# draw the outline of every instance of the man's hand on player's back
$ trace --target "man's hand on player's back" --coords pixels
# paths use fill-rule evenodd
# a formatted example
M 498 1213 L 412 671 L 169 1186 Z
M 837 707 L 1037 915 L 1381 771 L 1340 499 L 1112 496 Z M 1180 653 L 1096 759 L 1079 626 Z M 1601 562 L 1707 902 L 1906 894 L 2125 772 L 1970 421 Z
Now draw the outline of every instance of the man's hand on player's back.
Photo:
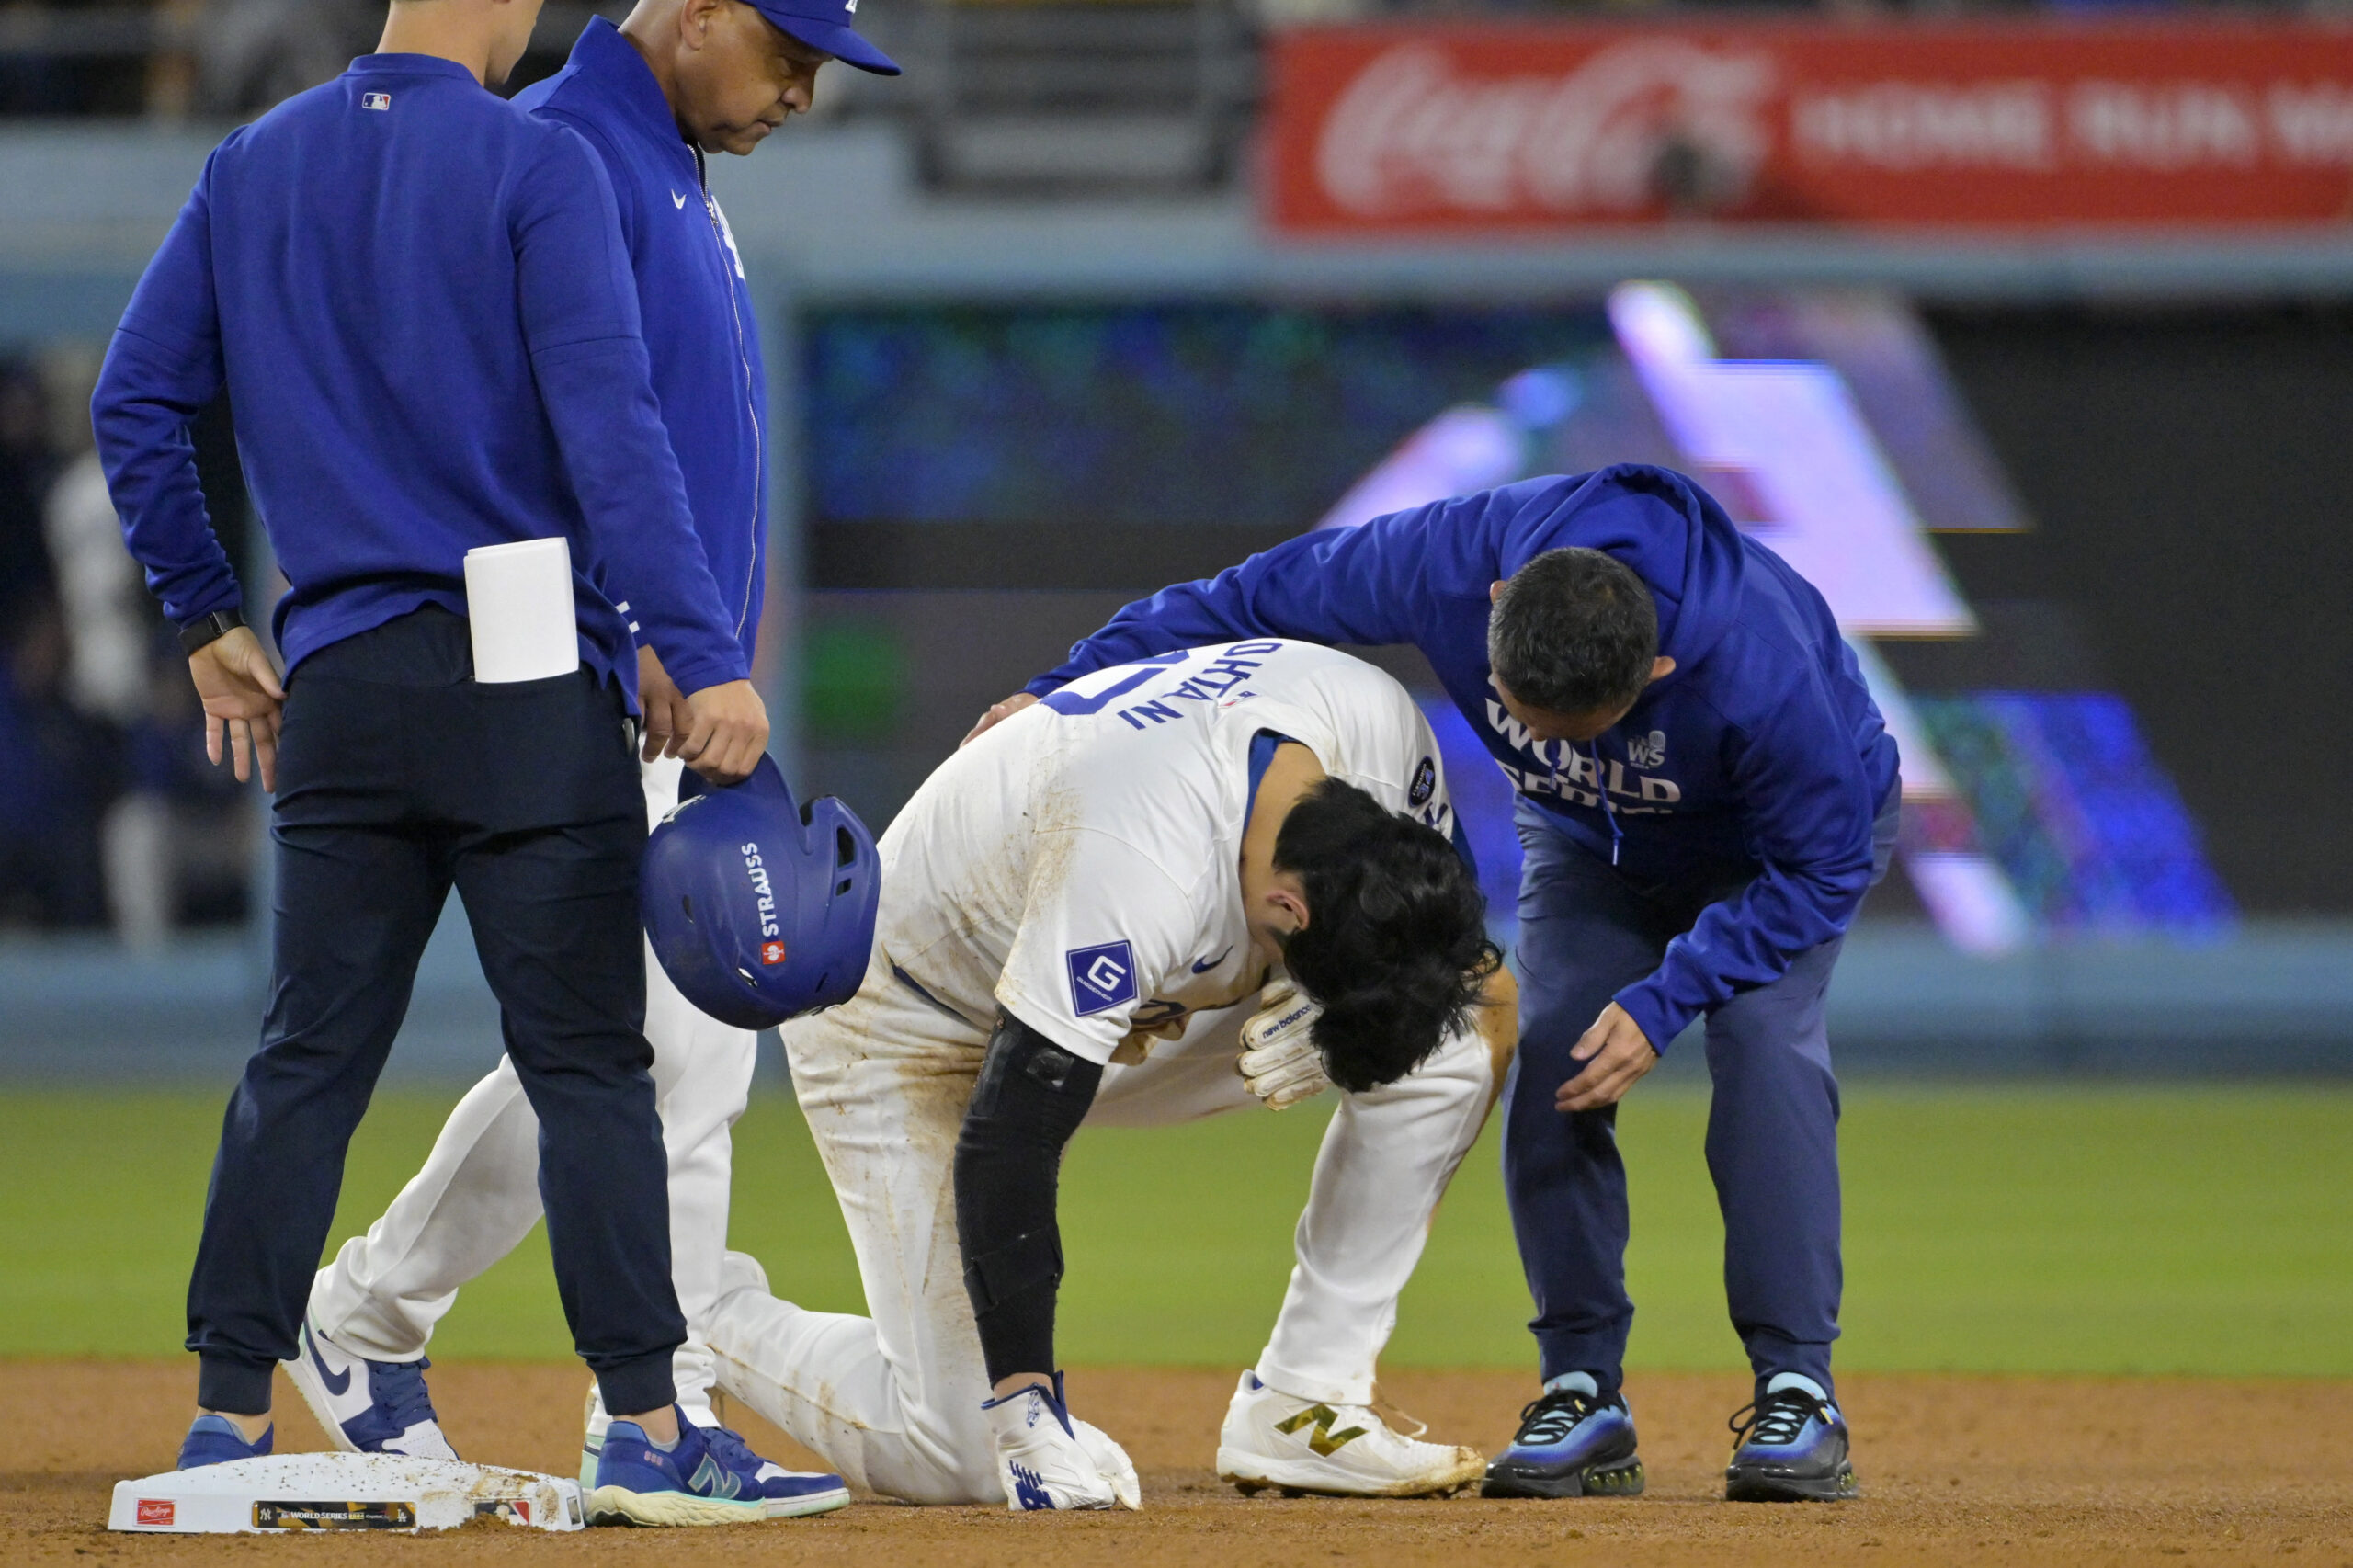
M 767 749 L 770 725 L 762 700 L 749 681 L 741 680 L 702 688 L 687 697 L 688 726 L 682 742 L 675 741 L 676 754 L 705 778 L 721 785 L 733 784 L 747 777 Z
M 277 670 L 254 631 L 240 626 L 203 646 L 189 657 L 190 674 L 206 715 L 206 743 L 209 759 L 217 766 L 223 758 L 224 736 L 233 754 L 233 773 L 240 782 L 250 781 L 257 768 L 264 790 L 275 792 L 276 748 L 285 693 Z
M 1019 692 L 990 707 L 960 744 L 960 749 L 1004 720 L 1039 701 L 1039 698 L 1027 692 Z

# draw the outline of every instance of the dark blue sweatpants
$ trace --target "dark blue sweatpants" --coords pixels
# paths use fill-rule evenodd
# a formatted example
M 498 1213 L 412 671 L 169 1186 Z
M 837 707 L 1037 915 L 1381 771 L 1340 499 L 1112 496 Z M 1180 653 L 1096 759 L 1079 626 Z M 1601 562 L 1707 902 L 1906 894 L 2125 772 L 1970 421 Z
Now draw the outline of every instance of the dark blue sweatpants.
M 1526 856 L 1519 903 L 1520 1044 L 1506 1093 L 1504 1169 L 1514 1228 L 1537 1312 L 1532 1322 L 1544 1378 L 1586 1370 L 1607 1393 L 1619 1386 L 1633 1310 L 1623 1278 L 1629 1224 L 1625 1174 L 1615 1142 L 1615 1108 L 1568 1115 L 1554 1109 L 1555 1090 L 1583 1069 L 1568 1053 L 1619 990 L 1653 973 L 1672 938 L 1688 930 L 1706 905 L 1737 894 L 1754 868 L 1734 867 L 1660 885 L 1637 884 L 1563 835 L 1541 810 L 1521 801 L 1516 816 Z M 1840 1108 L 1824 1019 L 1827 988 L 1842 943 L 1836 939 L 1802 953 L 1779 981 L 1736 995 L 1706 1016 L 1706 1057 L 1713 1089 L 1705 1150 L 1725 1225 L 1725 1283 L 1731 1317 L 1759 1381 L 1783 1371 L 1806 1374 L 1827 1390 L 1842 1287 L 1840 1190 L 1835 1134 Z M 1885 872 L 1897 815 L 1892 801 L 1877 824 L 1877 870 Z
M 686 1334 L 671 1280 L 666 1162 L 649 1068 L 637 875 L 646 833 L 635 757 L 619 695 L 586 673 L 506 686 L 473 683 L 467 622 L 441 609 L 424 609 L 318 652 L 296 670 L 285 710 L 272 828 L 278 849 L 273 991 L 260 1041 L 227 1108 L 188 1295 L 188 1347 L 200 1355 L 199 1404 L 243 1415 L 267 1411 L 276 1363 L 290 1358 L 338 1198 L 347 1147 L 402 1023 L 420 956 L 453 887 L 465 903 L 484 974 L 501 1006 L 504 1040 L 540 1123 L 540 1181 L 560 1297 L 578 1350 L 598 1378 L 608 1409 L 635 1414 L 672 1403 L 672 1354 Z

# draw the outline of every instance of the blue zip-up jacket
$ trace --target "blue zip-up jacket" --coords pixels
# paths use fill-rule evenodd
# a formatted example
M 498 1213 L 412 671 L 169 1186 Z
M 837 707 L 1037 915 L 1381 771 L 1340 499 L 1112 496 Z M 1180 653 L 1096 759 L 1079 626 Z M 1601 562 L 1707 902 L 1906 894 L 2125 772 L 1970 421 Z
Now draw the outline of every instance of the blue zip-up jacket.
M 1250 636 L 1283 636 L 1336 643 L 1416 645 L 1520 793 L 1549 814 L 1563 833 L 1640 884 L 1754 874 L 1739 896 L 1710 905 L 1688 933 L 1670 944 L 1660 970 L 1616 998 L 1660 1050 L 1705 1009 L 1782 975 L 1797 954 L 1845 933 L 1871 881 L 1873 820 L 1896 783 L 1897 750 L 1821 595 L 1769 550 L 1739 533 L 1711 497 L 1680 473 L 1626 464 L 1584 475 L 1537 479 L 1290 540 L 1209 580 L 1175 586 L 1129 607 L 1029 689 L 1041 695 L 1086 672 L 1168 651 Z M 1534 740 L 1496 700 L 1485 648 L 1491 587 L 1542 551 L 1567 545 L 1599 549 L 1625 562 L 1654 592 L 1663 653 L 1677 664 L 1609 733 L 1586 748 Z
M 636 290 L 654 388 L 708 562 L 746 659 L 752 656 L 764 597 L 767 518 L 765 454 L 766 383 L 750 291 L 725 218 L 705 185 L 701 153 L 685 141 L 650 66 L 610 21 L 596 17 L 579 38 L 563 72 L 516 95 L 517 106 L 580 132 L 604 165 L 613 188 Z
M 290 585 L 274 622 L 290 670 L 316 650 L 430 604 L 464 613 L 463 557 L 468 548 L 560 534 L 571 540 L 583 661 L 634 698 L 633 622 L 684 691 L 744 678 L 748 665 L 703 554 L 650 383 L 634 288 L 603 166 L 579 136 L 517 111 L 453 62 L 415 55 L 365 56 L 336 80 L 293 98 L 222 142 L 137 290 L 112 343 L 92 408 L 102 455 L 130 548 L 176 623 L 239 605 L 237 582 L 208 524 L 187 425 L 226 384 L 252 496 Z

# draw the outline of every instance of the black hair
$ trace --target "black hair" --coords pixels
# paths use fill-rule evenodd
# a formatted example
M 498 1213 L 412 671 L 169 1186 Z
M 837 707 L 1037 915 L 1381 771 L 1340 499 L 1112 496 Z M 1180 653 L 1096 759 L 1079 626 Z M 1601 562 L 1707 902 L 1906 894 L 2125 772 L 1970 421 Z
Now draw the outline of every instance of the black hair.
M 1652 593 L 1629 566 L 1601 551 L 1568 546 L 1540 553 L 1507 579 L 1490 611 L 1487 651 L 1494 674 L 1514 699 L 1561 715 L 1586 715 L 1620 708 L 1633 701 L 1646 687 L 1658 650 L 1657 611 Z
M 1443 835 L 1410 817 L 1391 812 L 1363 790 L 1326 778 L 1294 804 L 1279 831 L 1273 855 L 1274 869 L 1299 876 L 1304 885 L 1309 922 L 1284 943 L 1285 964 L 1295 983 L 1324 1008 L 1312 1032 L 1329 1077 L 1345 1090 L 1363 1091 L 1396 1081 L 1431 1054 L 1449 1032 L 1462 1024 L 1487 978 L 1501 966 L 1501 953 L 1485 935 L 1485 902 L 1471 869 Z

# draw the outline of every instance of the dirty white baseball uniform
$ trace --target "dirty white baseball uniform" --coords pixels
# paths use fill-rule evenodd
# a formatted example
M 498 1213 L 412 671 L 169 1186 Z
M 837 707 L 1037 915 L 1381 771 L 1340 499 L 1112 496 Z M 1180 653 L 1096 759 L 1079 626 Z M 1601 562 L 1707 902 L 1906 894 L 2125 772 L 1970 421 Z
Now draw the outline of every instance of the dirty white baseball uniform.
M 1002 1501 L 983 1402 L 989 1392 L 959 1256 L 951 1175 L 956 1139 L 998 1008 L 1099 1064 L 1133 1031 L 1183 1019 L 1182 1040 L 1155 1042 L 1141 1064 L 1108 1064 L 1087 1124 L 1167 1124 L 1256 1106 L 1237 1073 L 1238 1037 L 1264 976 L 1251 971 L 1238 877 L 1254 736 L 1267 730 L 1309 746 L 1326 772 L 1449 834 L 1454 824 L 1431 732 L 1406 691 L 1371 665 L 1313 645 L 1259 640 L 1094 673 L 995 728 L 936 770 L 881 840 L 883 874 L 877 946 L 861 991 L 850 1003 L 783 1028 L 797 1094 L 847 1220 L 871 1317 L 816 1313 L 731 1279 L 708 1325 L 721 1383 L 860 1487 L 921 1504 Z M 1300 1398 L 1368 1403 L 1376 1363 L 1442 1190 L 1483 1123 L 1495 1085 L 1487 1043 L 1467 1028 L 1404 1081 L 1340 1098 L 1296 1235 L 1297 1266 L 1257 1376 Z
M 540 1217 L 537 1120 L 511 1063 L 505 1057 L 454 1108 L 424 1165 L 364 1235 L 351 1239 L 315 1278 L 309 1306 L 318 1328 L 338 1345 L 370 1358 L 404 1361 L 424 1355 L 435 1324 L 455 1301 L 457 1290 L 513 1251 Z M 731 1185 L 731 1128 L 745 1108 L 756 1063 L 756 1034 L 717 1021 L 695 1008 L 671 983 L 648 948 L 645 1033 L 654 1055 L 652 1068 L 667 1157 L 674 1285 L 689 1335 L 673 1358 L 678 1401 L 699 1424 L 713 1424 L 709 1400 L 714 1374 L 704 1332 L 725 1247 Z M 641 769 L 649 821 L 656 823 L 676 804 L 683 763 L 665 757 Z

